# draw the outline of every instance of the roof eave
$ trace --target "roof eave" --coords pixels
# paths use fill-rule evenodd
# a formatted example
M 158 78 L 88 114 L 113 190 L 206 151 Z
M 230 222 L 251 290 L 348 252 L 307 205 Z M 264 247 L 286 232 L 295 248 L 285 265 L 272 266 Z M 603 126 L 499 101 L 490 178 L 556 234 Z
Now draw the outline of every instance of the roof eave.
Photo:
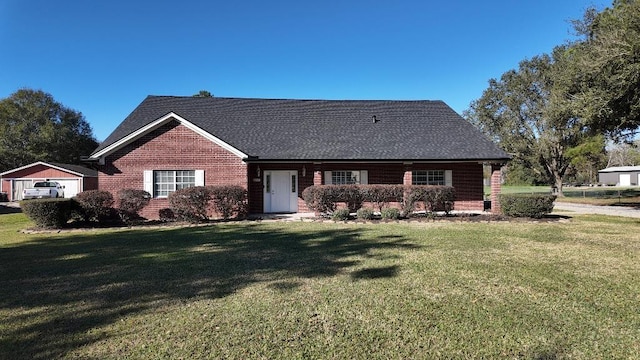
M 314 158 L 294 159 L 286 158 L 288 159 L 270 158 L 248 157 L 242 160 L 249 163 L 281 163 L 285 162 L 294 163 L 467 163 L 471 162 L 478 163 L 483 163 L 504 164 L 511 160 L 511 158 L 475 158 L 453 159 L 413 159 L 409 158 L 385 159 L 332 159 Z
M 74 175 L 82 177 L 86 177 L 87 175 L 62 167 L 54 165 L 53 164 L 41 161 L 39 161 L 27 165 L 0 173 L 0 176 L 4 176 L 4 175 L 19 171 L 24 170 L 37 165 L 41 165 L 50 167 L 60 171 L 62 171 L 73 174 Z
M 236 148 L 206 131 L 179 115 L 173 112 L 169 112 L 169 113 L 157 119 L 102 149 L 90 155 L 89 159 L 98 160 L 105 157 L 123 147 L 130 144 L 141 137 L 171 121 L 177 121 L 182 125 L 229 151 L 240 158 L 243 159 L 248 157 L 248 155 Z

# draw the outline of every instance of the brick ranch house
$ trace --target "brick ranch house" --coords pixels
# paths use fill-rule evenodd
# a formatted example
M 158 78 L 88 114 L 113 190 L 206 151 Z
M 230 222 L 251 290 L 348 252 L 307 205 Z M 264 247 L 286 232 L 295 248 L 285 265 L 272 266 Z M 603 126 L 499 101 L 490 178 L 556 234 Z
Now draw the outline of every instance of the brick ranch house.
M 148 218 L 158 218 L 158 210 L 168 207 L 167 196 L 176 189 L 190 186 L 232 184 L 247 188 L 250 213 L 291 213 L 308 211 L 301 195 L 304 189 L 312 185 L 356 183 L 363 184 L 419 184 L 452 185 L 456 191 L 455 210 L 483 210 L 483 164 L 492 164 L 492 212 L 498 207 L 497 195 L 500 190 L 500 168 L 510 157 L 442 101 L 286 100 L 149 96 L 114 130 L 88 159 L 97 163 L 100 189 L 115 193 L 122 188 L 146 189 L 154 197 L 141 214 Z

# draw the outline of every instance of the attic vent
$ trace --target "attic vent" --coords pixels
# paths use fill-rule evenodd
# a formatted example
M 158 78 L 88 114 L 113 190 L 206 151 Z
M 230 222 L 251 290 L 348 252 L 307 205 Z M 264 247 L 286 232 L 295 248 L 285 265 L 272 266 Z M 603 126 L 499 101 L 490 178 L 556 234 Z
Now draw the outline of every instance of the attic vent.
M 372 118 L 372 122 L 375 123 L 379 122 L 378 121 L 375 114 L 374 116 L 373 114 Z

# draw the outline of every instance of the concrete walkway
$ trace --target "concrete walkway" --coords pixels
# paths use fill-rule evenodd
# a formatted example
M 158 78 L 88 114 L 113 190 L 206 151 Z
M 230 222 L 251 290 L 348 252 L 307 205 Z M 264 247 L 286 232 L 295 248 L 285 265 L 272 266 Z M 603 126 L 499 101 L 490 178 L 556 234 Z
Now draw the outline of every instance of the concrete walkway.
M 603 206 L 580 204 L 556 202 L 554 208 L 554 213 L 562 213 L 564 210 L 568 216 L 572 213 L 581 214 L 596 214 L 625 217 L 640 218 L 640 210 L 632 207 L 616 206 Z

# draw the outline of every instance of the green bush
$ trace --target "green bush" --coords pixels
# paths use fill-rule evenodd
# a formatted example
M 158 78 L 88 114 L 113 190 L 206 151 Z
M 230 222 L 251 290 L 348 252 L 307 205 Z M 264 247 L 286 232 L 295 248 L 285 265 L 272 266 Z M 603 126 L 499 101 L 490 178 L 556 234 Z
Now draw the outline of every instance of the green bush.
M 175 219 L 175 215 L 173 211 L 169 208 L 163 208 L 159 210 L 159 217 L 160 221 L 168 222 L 170 221 L 174 221 Z
M 207 187 L 211 194 L 213 202 L 213 209 L 225 219 L 229 219 L 235 216 L 237 218 L 242 218 L 246 216 L 248 210 L 247 199 L 247 190 L 241 186 L 233 185 L 223 185 L 221 186 L 211 186 Z
M 25 200 L 20 202 L 20 206 L 23 212 L 40 228 L 61 228 L 70 220 L 75 201 L 73 199 L 55 198 L 43 199 Z
M 140 218 L 139 212 L 150 202 L 151 196 L 147 191 L 135 189 L 123 189 L 117 192 L 119 214 L 122 220 L 126 222 Z
M 400 185 L 322 185 L 309 187 L 304 190 L 302 195 L 309 209 L 313 210 L 322 214 L 330 214 L 334 212 L 339 202 L 345 202 L 350 212 L 356 212 L 362 205 L 366 201 L 373 203 L 380 209 L 384 208 L 392 201 L 402 202 L 402 213 L 407 217 L 417 210 L 423 209 L 430 213 L 441 211 L 448 213 L 453 210 L 455 197 L 454 187 L 448 186 L 439 186 L 417 185 L 406 186 Z
M 432 213 L 438 211 L 444 211 L 447 215 L 454 209 L 455 192 L 454 188 L 450 186 L 429 186 L 423 194 L 423 199 L 425 206 L 425 211 Z
M 499 199 L 502 213 L 507 216 L 516 217 L 521 217 L 542 218 L 543 216 L 552 212 L 556 196 L 548 194 L 500 194 Z
M 403 217 L 410 217 L 416 210 L 421 199 L 422 193 L 419 189 L 412 189 L 412 186 L 404 186 L 404 192 L 401 204 L 402 211 Z
M 357 218 L 363 220 L 372 220 L 374 217 L 374 210 L 368 207 L 364 207 L 357 210 Z
M 365 201 L 375 204 L 376 208 L 381 211 L 385 207 L 390 203 L 388 202 L 396 201 L 400 202 L 403 196 L 404 188 L 403 190 L 403 185 L 365 185 L 361 186 L 363 194 L 364 200 Z
M 346 203 L 347 207 L 351 212 L 355 212 L 362 207 L 364 199 L 364 194 L 359 185 L 331 185 L 335 188 L 337 201 Z
M 344 221 L 349 220 L 350 216 L 350 212 L 349 209 L 343 208 L 344 209 L 339 209 L 335 211 L 331 214 L 331 219 L 335 221 Z
M 337 185 L 320 185 L 318 186 L 310 186 L 305 189 L 302 194 L 303 199 L 309 209 L 322 214 L 329 214 L 334 212 L 337 208 L 338 196 Z
M 399 210 L 395 208 L 383 208 L 381 211 L 381 218 L 383 219 L 396 220 L 400 218 L 400 210 Z
M 91 221 L 100 222 L 109 219 L 113 212 L 113 208 L 114 200 L 112 195 L 110 192 L 101 190 L 89 190 L 77 194 L 75 198 L 80 210 L 79 212 L 84 221 Z
M 202 186 L 198 186 L 180 189 L 170 194 L 168 198 L 171 210 L 173 211 L 177 219 L 196 223 L 208 220 L 207 210 L 212 197 L 211 191 L 207 188 Z
M 432 214 L 437 211 L 443 211 L 447 214 L 453 210 L 455 198 L 455 191 L 453 187 L 449 186 L 419 185 L 404 186 L 404 195 L 402 205 L 402 211 L 405 217 L 409 217 L 413 212 L 422 208 L 428 213 Z M 422 202 L 422 207 L 420 206 Z

